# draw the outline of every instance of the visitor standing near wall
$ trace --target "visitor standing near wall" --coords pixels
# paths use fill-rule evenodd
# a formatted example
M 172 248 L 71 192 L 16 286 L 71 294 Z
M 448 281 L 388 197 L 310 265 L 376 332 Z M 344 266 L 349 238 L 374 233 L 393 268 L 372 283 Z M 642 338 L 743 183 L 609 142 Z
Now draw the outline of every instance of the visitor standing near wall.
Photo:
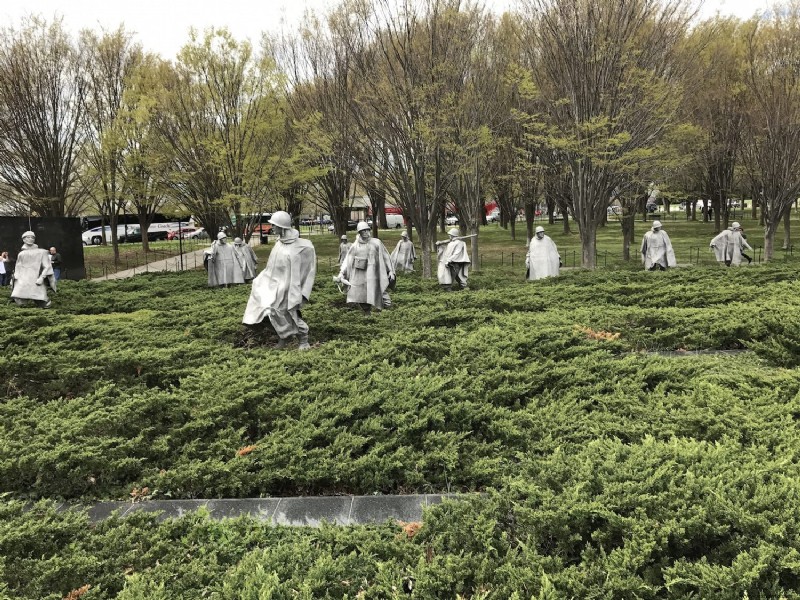
M 0 255 L 0 287 L 7 285 L 9 280 L 10 274 L 10 262 L 7 251 L 3 251 Z
M 49 251 L 51 263 L 55 279 L 58 282 L 61 278 L 62 266 L 62 262 L 61 255 L 57 251 L 56 247 L 50 247 Z

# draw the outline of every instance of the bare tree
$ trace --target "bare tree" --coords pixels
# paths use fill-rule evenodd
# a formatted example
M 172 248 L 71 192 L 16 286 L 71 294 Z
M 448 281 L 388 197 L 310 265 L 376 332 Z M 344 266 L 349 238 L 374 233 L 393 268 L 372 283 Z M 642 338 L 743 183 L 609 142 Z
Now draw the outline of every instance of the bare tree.
M 0 31 L 0 158 L 0 180 L 5 184 L 0 193 L 12 191 L 5 199 L 23 205 L 29 214 L 44 216 L 65 216 L 78 214 L 85 197 L 77 178 L 79 152 L 84 142 L 83 117 L 87 87 L 78 50 L 59 20 L 49 24 L 41 19 L 33 17 L 24 21 L 19 31 L 9 27 Z
M 356 178 L 358 166 L 356 156 L 358 131 L 351 114 L 348 104 L 355 95 L 355 83 L 351 66 L 351 47 L 338 39 L 339 20 L 347 18 L 341 9 L 329 15 L 330 27 L 326 27 L 312 15 L 308 14 L 306 27 L 296 36 L 286 36 L 276 48 L 279 63 L 286 74 L 288 104 L 295 119 L 308 119 L 316 115 L 315 127 L 311 128 L 307 140 L 311 149 L 309 160 L 317 169 L 318 174 L 308 191 L 315 204 L 330 214 L 337 235 L 344 235 L 349 217 L 349 197 Z
M 753 180 L 760 185 L 762 213 L 764 224 L 764 255 L 766 260 L 772 259 L 774 254 L 774 237 L 781 219 L 800 195 L 800 80 L 800 7 L 793 3 L 781 11 L 776 11 L 769 21 L 751 21 L 747 44 L 747 90 L 748 102 L 744 120 L 742 151 L 745 166 Z

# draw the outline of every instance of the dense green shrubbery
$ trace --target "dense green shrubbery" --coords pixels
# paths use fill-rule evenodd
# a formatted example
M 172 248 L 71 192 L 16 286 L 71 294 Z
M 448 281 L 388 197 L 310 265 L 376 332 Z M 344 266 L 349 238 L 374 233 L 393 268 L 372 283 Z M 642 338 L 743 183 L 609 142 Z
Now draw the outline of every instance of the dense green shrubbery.
M 490 490 L 489 495 L 431 510 L 420 534 L 408 541 L 392 526 L 314 531 L 273 529 L 245 521 L 219 524 L 198 517 L 160 525 L 145 515 L 90 527 L 80 515 L 56 513 L 44 503 L 26 515 L 15 502 L 0 508 L 0 597 L 57 598 L 88 583 L 94 587 L 82 598 L 315 597 L 400 598 L 404 579 L 414 577 L 416 598 L 544 597 L 685 598 L 796 597 L 800 581 L 800 472 L 798 337 L 800 326 L 800 285 L 790 267 L 735 270 L 684 269 L 661 273 L 575 271 L 555 280 L 525 284 L 506 272 L 474 275 L 469 292 L 446 294 L 415 276 L 400 280 L 393 310 L 368 318 L 346 307 L 322 270 L 313 303 L 304 312 L 316 347 L 308 352 L 279 352 L 243 336 L 240 321 L 249 289 L 208 290 L 200 273 L 153 275 L 117 283 L 66 282 L 51 312 L 1 305 L 0 491 L 17 498 L 118 498 L 146 485 L 156 497 L 239 497 L 269 495 Z M 680 355 L 683 349 L 733 350 L 753 350 L 729 355 Z
M 657 274 L 621 271 L 614 273 L 573 272 L 557 280 L 529 284 L 483 274 L 473 277 L 471 292 L 444 294 L 432 282 L 413 277 L 401 280 L 394 309 L 369 319 L 345 306 L 323 273 L 306 316 L 318 347 L 308 353 L 278 352 L 268 347 L 243 347 L 240 319 L 248 293 L 247 287 L 210 291 L 198 273 L 158 275 L 109 283 L 68 282 L 51 312 L 3 307 L 0 340 L 4 398 L 0 410 L 3 444 L 0 454 L 0 489 L 20 497 L 124 497 L 136 485 L 173 498 L 481 489 L 498 483 L 513 469 L 517 454 L 546 454 L 569 443 L 578 446 L 601 436 L 637 443 L 646 435 L 681 435 L 703 440 L 742 435 L 777 398 L 794 396 L 799 384 L 795 372 L 773 371 L 753 356 L 661 358 L 641 350 L 734 349 L 749 345 L 775 364 L 792 367 L 800 312 L 798 285 L 789 269 L 772 267 L 737 271 L 687 270 Z M 716 386 L 723 397 L 708 424 L 699 405 Z M 773 429 L 760 425 L 752 443 L 772 443 Z M 239 458 L 237 448 L 256 444 L 256 451 Z M 745 372 L 748 381 L 731 386 Z

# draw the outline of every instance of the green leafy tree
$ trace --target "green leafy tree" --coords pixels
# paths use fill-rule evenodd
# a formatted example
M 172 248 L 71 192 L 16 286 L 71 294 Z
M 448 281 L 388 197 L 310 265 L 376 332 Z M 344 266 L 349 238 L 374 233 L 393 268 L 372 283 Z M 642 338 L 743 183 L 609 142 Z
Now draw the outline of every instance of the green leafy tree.
M 632 169 L 650 159 L 669 125 L 676 121 L 683 64 L 678 52 L 690 19 L 681 1 L 635 0 L 623 3 L 613 0 L 532 0 L 527 20 L 527 44 L 534 79 L 543 104 L 549 129 L 541 139 L 569 169 L 573 211 L 580 231 L 583 267 L 593 268 L 596 263 L 596 231 L 606 218 L 606 211 L 615 190 L 626 182 Z
M 275 185 L 292 152 L 290 126 L 286 116 L 281 76 L 274 62 L 265 52 L 255 54 L 249 42 L 239 42 L 225 29 L 211 28 L 200 38 L 193 31 L 190 42 L 180 51 L 173 70 L 167 77 L 157 124 L 158 130 L 171 154 L 171 192 L 211 233 L 225 227 L 235 234 L 247 236 L 258 221 L 259 216 L 274 201 Z

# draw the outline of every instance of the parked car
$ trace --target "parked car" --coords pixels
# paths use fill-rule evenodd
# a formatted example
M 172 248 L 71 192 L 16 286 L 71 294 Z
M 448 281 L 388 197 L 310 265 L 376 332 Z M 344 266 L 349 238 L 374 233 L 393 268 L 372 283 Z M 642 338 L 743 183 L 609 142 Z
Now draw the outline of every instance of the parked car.
M 347 223 L 346 229 L 349 231 L 355 231 L 358 223 L 358 221 L 354 220 L 348 220 Z M 334 226 L 335 225 L 331 225 L 327 228 L 330 232 L 334 232 L 335 231 Z
M 184 235 L 184 239 L 206 240 L 210 237 L 206 231 L 202 228 L 199 228 L 185 236 Z
M 179 229 L 171 230 L 167 233 L 166 240 L 177 240 L 180 234 L 182 239 L 186 239 L 188 235 L 198 230 L 197 228 L 189 227 Z
M 446 217 L 445 222 L 448 225 L 457 225 L 459 222 L 458 216 L 452 215 Z
M 622 213 L 622 207 L 618 205 L 612 205 L 607 207 L 607 214 L 608 216 L 615 215 L 621 215 Z

